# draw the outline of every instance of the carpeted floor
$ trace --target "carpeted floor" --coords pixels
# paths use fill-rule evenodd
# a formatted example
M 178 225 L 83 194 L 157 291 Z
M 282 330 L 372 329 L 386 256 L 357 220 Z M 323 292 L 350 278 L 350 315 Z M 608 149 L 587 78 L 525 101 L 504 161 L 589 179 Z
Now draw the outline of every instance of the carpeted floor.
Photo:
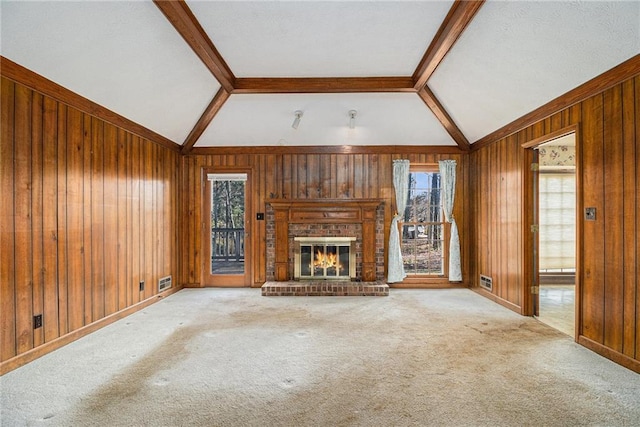
M 187 289 L 0 378 L 2 426 L 429 426 L 640 426 L 640 376 L 574 343 L 571 338 L 531 318 L 522 317 L 468 290 L 392 290 L 389 297 L 261 297 L 259 289 Z

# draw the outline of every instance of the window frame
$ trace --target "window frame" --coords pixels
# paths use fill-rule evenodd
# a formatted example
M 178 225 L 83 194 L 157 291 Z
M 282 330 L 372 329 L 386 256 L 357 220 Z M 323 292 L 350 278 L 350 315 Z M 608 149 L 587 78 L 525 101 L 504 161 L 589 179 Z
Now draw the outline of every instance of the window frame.
M 441 198 L 440 205 L 441 222 L 437 223 L 432 222 L 429 224 L 441 224 L 443 232 L 442 241 L 442 263 L 443 265 L 441 274 L 416 274 L 406 271 L 407 277 L 403 280 L 402 284 L 439 283 L 448 283 L 449 268 L 450 225 L 445 219 Z M 440 173 L 439 164 L 429 163 L 411 163 L 409 173 Z M 404 249 L 403 228 L 406 224 L 411 224 L 404 221 L 404 214 L 402 212 L 398 227 L 401 248 Z

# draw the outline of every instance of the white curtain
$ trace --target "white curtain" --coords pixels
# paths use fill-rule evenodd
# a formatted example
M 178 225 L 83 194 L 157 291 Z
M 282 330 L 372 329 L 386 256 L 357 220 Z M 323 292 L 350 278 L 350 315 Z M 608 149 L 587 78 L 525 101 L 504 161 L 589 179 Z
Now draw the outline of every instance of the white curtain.
M 398 223 L 405 211 L 408 192 L 409 180 L 409 170 L 410 162 L 407 160 L 393 160 L 393 182 L 395 191 L 397 211 L 392 221 L 391 225 L 389 243 L 388 274 L 388 283 L 392 283 L 401 282 L 406 276 L 403 264 L 401 245 L 398 227 Z
M 455 194 L 456 172 L 456 160 L 439 161 L 439 168 L 441 177 L 442 197 L 445 220 L 451 224 L 451 232 L 449 250 L 449 282 L 456 282 L 462 281 L 461 263 L 460 256 L 460 247 L 458 229 L 454 218 L 453 211 Z

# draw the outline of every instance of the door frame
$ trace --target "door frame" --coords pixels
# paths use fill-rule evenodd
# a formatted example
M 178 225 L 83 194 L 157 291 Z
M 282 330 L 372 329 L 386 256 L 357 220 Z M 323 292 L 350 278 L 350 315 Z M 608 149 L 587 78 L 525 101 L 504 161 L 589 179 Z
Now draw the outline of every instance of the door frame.
M 248 167 L 222 166 L 206 166 L 201 169 L 202 206 L 200 234 L 202 259 L 201 268 L 201 287 L 251 287 L 253 280 L 253 264 L 252 260 L 253 250 L 253 236 L 252 229 L 253 209 L 251 196 L 252 192 L 252 169 Z M 247 175 L 245 187 L 245 222 L 244 227 L 245 231 L 244 240 L 245 247 L 244 262 L 245 271 L 243 275 L 211 275 L 210 270 L 211 259 L 210 226 L 207 220 L 210 216 L 211 211 L 210 182 L 206 176 L 213 173 L 220 174 L 243 173 Z
M 576 158 L 575 174 L 576 184 L 576 240 L 575 261 L 576 265 L 575 286 L 575 328 L 574 339 L 576 343 L 581 333 L 582 321 L 581 311 L 582 297 L 581 287 L 583 251 L 582 244 L 582 239 L 584 227 L 583 219 L 582 174 L 582 138 L 579 124 L 574 124 L 522 143 L 521 146 L 524 150 L 522 169 L 523 173 L 523 231 L 523 258 L 522 263 L 523 267 L 522 310 L 523 315 L 532 316 L 536 314 L 535 308 L 539 305 L 539 295 L 532 292 L 532 286 L 539 286 L 539 271 L 535 271 L 538 264 L 538 233 L 531 232 L 530 226 L 535 224 L 533 208 L 537 206 L 538 189 L 535 181 L 538 172 L 534 174 L 530 166 L 533 162 L 534 156 L 534 148 L 558 138 L 571 134 L 575 134 Z

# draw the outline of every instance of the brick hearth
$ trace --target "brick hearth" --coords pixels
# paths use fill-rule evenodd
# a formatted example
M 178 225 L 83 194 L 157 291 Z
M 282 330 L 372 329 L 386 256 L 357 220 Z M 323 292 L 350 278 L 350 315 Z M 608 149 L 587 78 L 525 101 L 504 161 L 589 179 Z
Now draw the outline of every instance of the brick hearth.
M 389 296 L 389 289 L 388 285 L 380 282 L 353 282 L 331 281 L 306 281 L 300 281 L 266 282 L 261 288 L 262 296 Z

